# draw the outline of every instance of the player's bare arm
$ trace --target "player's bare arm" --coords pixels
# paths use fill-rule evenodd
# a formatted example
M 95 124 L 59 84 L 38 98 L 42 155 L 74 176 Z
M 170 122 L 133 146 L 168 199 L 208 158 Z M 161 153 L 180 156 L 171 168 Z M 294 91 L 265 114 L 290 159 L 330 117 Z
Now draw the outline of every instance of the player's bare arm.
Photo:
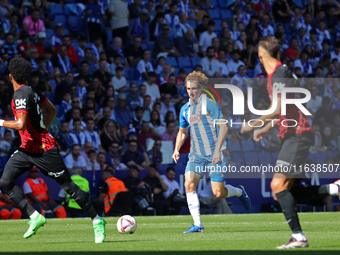
M 259 142 L 261 139 L 269 134 L 273 128 L 277 126 L 278 122 L 278 120 L 274 120 L 272 123 L 268 123 L 262 128 L 254 130 L 253 137 L 254 141 Z
M 20 113 L 17 113 L 17 119 L 15 120 L 7 121 L 3 121 L 2 119 L 3 123 L 2 126 L 13 129 L 18 130 L 24 130 L 26 128 L 27 114 L 22 112 L 18 112 Z
M 216 124 L 219 128 L 219 132 L 216 145 L 213 156 L 212 160 L 212 164 L 213 163 L 217 164 L 220 160 L 221 157 L 220 156 L 221 150 L 223 143 L 226 139 L 228 131 L 228 127 L 226 123 L 226 120 L 222 119 L 220 119 Z
M 57 113 L 57 110 L 55 106 L 48 100 L 47 101 L 45 104 L 41 105 L 41 108 L 46 111 L 46 116 L 44 118 L 44 123 L 46 127 L 46 129 L 51 125 Z
M 267 115 L 263 115 L 259 118 L 256 120 L 252 121 L 252 126 L 249 126 L 247 122 L 244 127 L 242 124 L 241 129 L 241 131 L 240 131 L 242 134 L 248 132 L 249 132 L 256 128 L 256 126 L 261 126 L 263 122 L 266 126 L 266 124 L 270 124 L 273 122 L 272 120 L 277 118 L 279 115 L 281 111 L 281 98 L 278 97 L 277 99 L 277 103 L 275 111 L 272 113 Z M 268 109 L 270 109 L 272 106 L 272 102 L 270 106 Z
M 184 128 L 180 127 L 177 135 L 175 147 L 174 153 L 173 153 L 172 158 L 176 164 L 178 160 L 180 156 L 180 155 L 179 151 L 183 144 L 184 143 L 187 131 L 188 128 Z

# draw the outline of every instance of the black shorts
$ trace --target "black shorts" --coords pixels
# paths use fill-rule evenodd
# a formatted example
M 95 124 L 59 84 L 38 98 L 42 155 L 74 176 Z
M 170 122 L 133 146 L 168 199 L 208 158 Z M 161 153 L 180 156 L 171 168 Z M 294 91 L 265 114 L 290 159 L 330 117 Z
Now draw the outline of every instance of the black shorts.
M 59 152 L 58 146 L 47 151 L 42 154 L 30 154 L 20 149 L 13 153 L 9 159 L 5 167 L 3 172 L 2 179 L 5 179 L 11 183 L 14 183 L 16 179 L 20 176 L 25 172 L 29 171 L 34 165 L 45 175 L 57 181 L 60 185 L 66 182 L 71 181 L 70 175 Z
M 314 143 L 314 134 L 308 133 L 309 134 L 293 135 L 289 135 L 281 141 L 281 146 L 279 154 L 276 162 L 276 166 L 282 166 L 281 172 L 289 177 L 294 178 L 305 178 L 305 174 L 303 164 L 304 166 L 305 162 Z

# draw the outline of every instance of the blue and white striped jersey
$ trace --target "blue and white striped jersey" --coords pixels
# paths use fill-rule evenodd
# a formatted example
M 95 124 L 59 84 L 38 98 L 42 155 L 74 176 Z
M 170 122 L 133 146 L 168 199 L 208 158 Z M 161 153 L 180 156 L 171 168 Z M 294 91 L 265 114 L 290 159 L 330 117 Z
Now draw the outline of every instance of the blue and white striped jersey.
M 198 98 L 196 106 L 191 104 L 191 100 L 182 107 L 180 113 L 180 127 L 185 128 L 189 127 L 190 129 L 191 143 L 190 152 L 194 152 L 198 155 L 202 155 L 206 156 L 211 155 L 214 153 L 218 135 L 218 126 L 216 125 L 214 127 L 214 119 L 215 123 L 223 117 L 222 113 L 218 106 L 211 99 L 207 98 L 205 94 L 203 94 Z M 204 100 L 204 96 L 205 97 L 207 108 L 206 114 L 202 114 L 202 104 Z M 226 147 L 226 141 L 224 141 L 221 150 L 224 150 Z

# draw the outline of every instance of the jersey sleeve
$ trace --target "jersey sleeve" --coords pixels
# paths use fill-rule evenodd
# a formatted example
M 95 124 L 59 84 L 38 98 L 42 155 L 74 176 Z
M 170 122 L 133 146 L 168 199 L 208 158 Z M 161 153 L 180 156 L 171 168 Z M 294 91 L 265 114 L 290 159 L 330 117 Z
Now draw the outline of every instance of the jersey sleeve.
M 189 125 L 189 123 L 187 119 L 186 118 L 185 113 L 186 115 L 185 111 L 186 107 L 185 106 L 187 105 L 184 105 L 181 109 L 180 111 L 179 124 L 181 128 L 187 128 Z
M 14 106 L 15 104 L 16 112 L 18 113 L 22 112 L 27 114 L 28 113 L 30 104 L 29 103 L 30 98 L 28 93 L 25 91 L 22 90 L 22 89 L 16 91 L 13 96 Z
M 35 95 L 35 97 L 37 100 L 36 102 L 41 106 L 45 104 L 48 100 L 45 96 L 41 94 L 37 91 L 33 89 L 33 91 Z

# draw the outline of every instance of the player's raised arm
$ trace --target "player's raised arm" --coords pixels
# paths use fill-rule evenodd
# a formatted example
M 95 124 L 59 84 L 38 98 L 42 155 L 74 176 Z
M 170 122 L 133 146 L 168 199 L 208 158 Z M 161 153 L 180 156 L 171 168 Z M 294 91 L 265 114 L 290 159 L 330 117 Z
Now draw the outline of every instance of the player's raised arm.
M 46 114 L 44 118 L 44 122 L 46 129 L 50 126 L 54 119 L 57 113 L 57 110 L 55 106 L 47 99 L 46 99 L 47 101 L 45 103 L 41 104 L 41 108 L 46 111 Z
M 174 152 L 172 156 L 172 158 L 176 164 L 178 160 L 180 156 L 180 155 L 179 151 L 183 144 L 184 143 L 188 127 L 185 128 L 179 127 L 179 131 L 177 135 L 175 147 Z

